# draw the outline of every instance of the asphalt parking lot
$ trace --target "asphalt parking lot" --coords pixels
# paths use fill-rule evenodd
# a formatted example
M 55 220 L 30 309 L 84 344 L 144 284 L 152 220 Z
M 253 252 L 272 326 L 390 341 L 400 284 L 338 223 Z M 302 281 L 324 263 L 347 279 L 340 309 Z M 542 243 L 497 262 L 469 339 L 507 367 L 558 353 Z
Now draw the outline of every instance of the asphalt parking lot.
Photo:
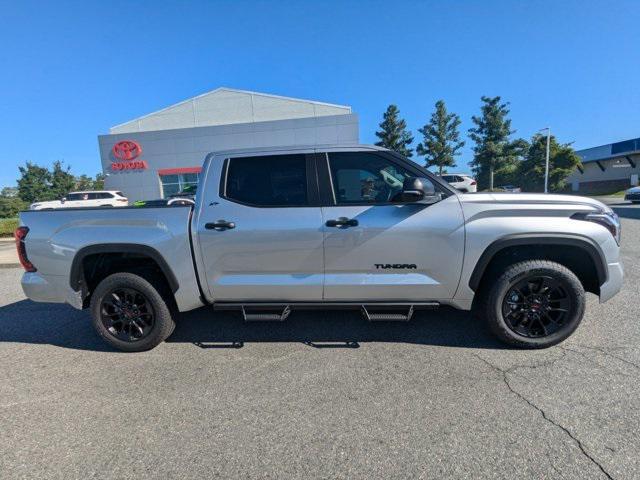
M 110 350 L 97 338 L 90 325 L 88 314 L 64 305 L 38 304 L 26 300 L 19 286 L 20 269 L 0 268 L 0 478 L 452 478 L 640 478 L 640 226 L 640 207 L 616 206 L 623 219 L 623 259 L 627 276 L 623 292 L 603 306 L 590 294 L 586 316 L 579 330 L 564 344 L 540 352 L 508 349 L 493 340 L 483 325 L 466 313 L 446 309 L 418 314 L 410 324 L 369 324 L 354 312 L 296 312 L 283 324 L 243 324 L 236 314 L 200 310 L 182 316 L 172 338 L 151 352 L 127 355 Z

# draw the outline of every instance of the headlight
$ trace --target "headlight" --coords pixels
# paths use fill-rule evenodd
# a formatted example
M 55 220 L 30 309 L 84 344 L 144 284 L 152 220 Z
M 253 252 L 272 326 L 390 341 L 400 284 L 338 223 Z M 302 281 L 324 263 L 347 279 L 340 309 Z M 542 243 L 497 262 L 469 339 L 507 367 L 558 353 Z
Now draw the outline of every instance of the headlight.
M 604 226 L 612 235 L 619 246 L 621 238 L 621 226 L 619 217 L 610 207 L 606 207 L 598 212 L 586 213 L 579 213 L 575 214 L 570 218 L 594 222 Z

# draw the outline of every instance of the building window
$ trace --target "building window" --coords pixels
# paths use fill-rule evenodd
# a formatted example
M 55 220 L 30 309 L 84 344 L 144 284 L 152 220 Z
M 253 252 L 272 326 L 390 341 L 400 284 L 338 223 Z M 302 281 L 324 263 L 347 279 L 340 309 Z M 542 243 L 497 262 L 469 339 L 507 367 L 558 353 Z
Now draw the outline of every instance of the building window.
M 163 198 L 168 198 L 175 194 L 188 192 L 190 193 L 194 193 L 198 183 L 199 173 L 177 173 L 175 174 L 160 174 L 160 178 L 162 187 L 162 194 Z

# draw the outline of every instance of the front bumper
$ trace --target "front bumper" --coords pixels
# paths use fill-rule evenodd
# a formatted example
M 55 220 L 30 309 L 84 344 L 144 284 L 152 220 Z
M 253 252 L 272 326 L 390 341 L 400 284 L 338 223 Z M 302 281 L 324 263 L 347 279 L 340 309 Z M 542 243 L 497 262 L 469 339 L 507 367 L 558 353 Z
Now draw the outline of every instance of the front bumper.
M 44 275 L 39 272 L 25 272 L 22 277 L 21 284 L 23 291 L 28 298 L 36 302 L 57 303 L 67 303 L 78 309 L 82 309 L 83 302 L 80 292 L 73 291 L 69 285 L 67 277 L 54 275 Z
M 600 286 L 600 294 L 599 298 L 601 304 L 607 301 L 617 294 L 622 288 L 624 276 L 624 270 L 621 262 L 607 264 L 608 276 L 607 281 Z

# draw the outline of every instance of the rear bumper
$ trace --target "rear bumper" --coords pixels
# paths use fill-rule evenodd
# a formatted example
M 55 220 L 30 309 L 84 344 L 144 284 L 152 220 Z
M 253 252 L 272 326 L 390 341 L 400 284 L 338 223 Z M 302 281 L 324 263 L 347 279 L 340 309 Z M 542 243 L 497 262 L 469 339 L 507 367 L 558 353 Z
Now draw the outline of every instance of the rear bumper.
M 69 286 L 67 277 L 54 275 L 44 275 L 38 272 L 25 272 L 22 277 L 21 282 L 22 289 L 27 297 L 32 300 L 37 302 L 56 303 L 68 303 L 75 308 L 82 309 L 82 298 L 80 292 L 73 291 Z
M 606 302 L 618 293 L 622 287 L 624 276 L 624 271 L 621 263 L 617 262 L 618 263 L 609 263 L 607 267 L 608 273 L 607 281 L 600 286 L 600 303 Z

